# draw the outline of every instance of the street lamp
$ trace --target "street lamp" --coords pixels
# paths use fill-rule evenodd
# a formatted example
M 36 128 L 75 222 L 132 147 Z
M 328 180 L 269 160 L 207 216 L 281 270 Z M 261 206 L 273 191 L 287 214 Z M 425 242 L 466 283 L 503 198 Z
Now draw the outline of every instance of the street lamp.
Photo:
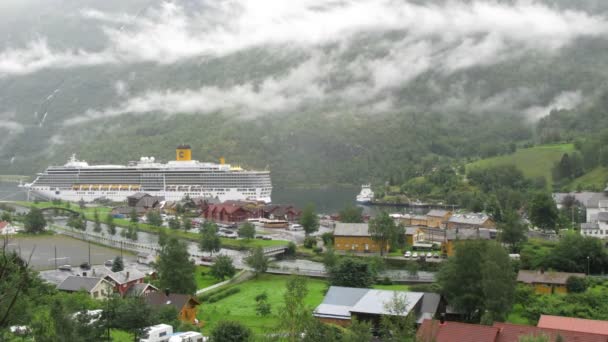
M 587 275 L 590 275 L 590 256 L 587 256 Z

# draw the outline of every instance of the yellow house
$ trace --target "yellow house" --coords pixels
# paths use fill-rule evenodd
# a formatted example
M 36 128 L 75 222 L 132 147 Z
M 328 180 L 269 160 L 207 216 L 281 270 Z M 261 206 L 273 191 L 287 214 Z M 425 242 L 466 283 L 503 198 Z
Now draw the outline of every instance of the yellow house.
M 454 256 L 455 250 L 458 246 L 459 242 L 466 240 L 492 240 L 496 239 L 497 235 L 497 231 L 495 229 L 481 228 L 458 228 L 452 229 L 445 230 L 445 239 L 442 244 L 442 254 L 449 256 Z
M 427 225 L 428 227 L 437 228 L 445 228 L 447 222 L 452 215 L 451 211 L 433 209 L 427 213 Z
M 523 283 L 533 286 L 537 294 L 552 294 L 556 293 L 560 294 L 564 294 L 568 293 L 567 286 L 566 286 L 568 278 L 573 277 L 578 277 L 583 278 L 587 275 L 583 273 L 576 273 L 558 272 L 548 271 L 520 270 L 517 277 L 517 281 Z
M 339 251 L 369 252 L 374 253 L 380 252 L 380 247 L 379 243 L 373 240 L 369 231 L 369 225 L 366 223 L 337 223 L 334 232 L 334 241 L 335 245 L 334 248 Z M 386 249 L 387 253 L 389 249 L 388 243 Z

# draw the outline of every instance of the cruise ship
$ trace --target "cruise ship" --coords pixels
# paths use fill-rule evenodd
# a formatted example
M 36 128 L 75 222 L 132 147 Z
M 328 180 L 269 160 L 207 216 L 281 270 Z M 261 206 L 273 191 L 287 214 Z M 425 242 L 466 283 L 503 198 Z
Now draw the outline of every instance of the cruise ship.
M 170 201 L 180 200 L 186 196 L 193 198 L 197 197 L 216 198 L 223 202 L 229 200 L 250 200 L 270 203 L 272 187 L 269 171 L 245 170 L 237 166 L 228 165 L 222 157 L 219 164 L 202 162 L 190 159 L 192 155 L 191 146 L 181 145 L 176 148 L 176 160 L 165 163 L 156 162 L 154 157 L 142 157 L 139 161 L 129 162 L 127 166 L 121 165 L 90 165 L 84 161 L 77 160 L 75 155 L 63 166 L 50 166 L 31 183 L 23 186 L 34 196 L 49 199 L 59 199 L 69 201 L 81 201 L 90 202 L 100 198 L 118 202 L 123 201 L 129 196 L 139 192 L 144 192 L 154 196 L 161 196 Z

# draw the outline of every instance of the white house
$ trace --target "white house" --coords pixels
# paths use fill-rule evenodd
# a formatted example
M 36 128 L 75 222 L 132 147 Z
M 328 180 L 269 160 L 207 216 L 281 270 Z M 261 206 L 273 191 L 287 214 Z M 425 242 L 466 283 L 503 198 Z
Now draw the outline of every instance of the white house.
M 18 229 L 9 222 L 5 221 L 0 221 L 0 235 L 5 235 L 16 234 L 18 231 Z

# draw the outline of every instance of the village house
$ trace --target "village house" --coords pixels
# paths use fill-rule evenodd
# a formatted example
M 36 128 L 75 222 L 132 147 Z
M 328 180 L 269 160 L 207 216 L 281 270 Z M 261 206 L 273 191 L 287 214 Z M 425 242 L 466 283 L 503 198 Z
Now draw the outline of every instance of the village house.
M 159 291 L 151 293 L 143 297 L 145 302 L 153 307 L 159 308 L 168 305 L 174 306 L 178 313 L 178 319 L 184 322 L 187 322 L 195 325 L 199 323 L 196 318 L 197 312 L 197 308 L 200 303 L 192 296 L 184 294 L 177 294 Z
M 340 251 L 368 252 L 375 253 L 380 252 L 380 247 L 379 243 L 373 240 L 369 231 L 369 223 L 337 223 L 334 232 L 334 236 L 335 250 Z M 389 249 L 388 243 L 386 249 L 387 253 Z
M 282 220 L 290 222 L 297 222 L 301 215 L 301 211 L 293 206 L 289 205 L 266 205 L 263 209 L 263 217 L 268 219 L 275 220 Z
M 140 192 L 127 197 L 127 203 L 128 207 L 139 207 L 147 210 L 158 207 L 163 200 L 164 202 L 164 198 L 150 195 L 150 194 Z
M 254 204 L 246 202 L 234 201 L 228 201 L 218 204 L 211 204 L 206 207 L 202 214 L 205 219 L 216 222 L 229 223 L 239 223 L 251 218 L 257 218 L 261 217 L 261 210 L 255 208 Z
M 145 296 L 155 292 L 156 292 L 160 291 L 156 287 L 148 283 L 138 283 L 133 285 L 128 288 L 124 296 L 138 297 Z
M 445 311 L 446 304 L 440 295 L 433 293 L 407 292 L 358 288 L 331 286 L 325 296 L 323 301 L 313 312 L 313 316 L 325 323 L 329 323 L 344 326 L 349 326 L 353 317 L 359 320 L 367 321 L 372 323 L 374 327 L 378 327 L 382 316 L 392 314 L 385 308 L 394 298 L 396 294 L 400 294 L 405 297 L 407 305 L 404 311 L 399 315 L 406 316 L 413 315 L 417 322 L 421 323 L 425 319 L 429 319 L 434 317 Z
M 572 273 L 562 272 L 525 270 L 519 270 L 517 277 L 517 281 L 523 283 L 528 284 L 534 287 L 536 293 L 541 294 L 555 294 L 553 293 L 563 294 L 568 293 L 567 286 L 566 286 L 568 278 L 573 277 L 579 277 L 583 278 L 587 275 L 583 273 Z
M 445 228 L 446 225 L 449 218 L 451 217 L 452 213 L 451 211 L 433 209 L 426 214 L 427 220 L 427 226 L 431 228 Z
M 18 231 L 18 229 L 9 222 L 7 221 L 0 221 L 0 235 L 9 235 L 16 234 Z
M 145 274 L 137 269 L 132 268 L 130 269 L 126 269 L 119 272 L 108 272 L 104 277 L 104 279 L 110 282 L 114 286 L 114 290 L 122 296 L 126 294 L 130 287 L 136 284 L 140 284 L 144 283 Z
M 57 286 L 58 290 L 66 292 L 75 292 L 86 291 L 93 299 L 107 299 L 113 292 L 113 285 L 109 282 L 102 278 L 81 276 L 69 276 Z
M 447 321 L 425 320 L 419 328 L 417 332 L 417 341 L 424 342 L 520 342 L 522 337 L 526 337 L 533 336 L 538 337 L 543 336 L 548 338 L 547 342 L 570 341 L 601 342 L 608 342 L 608 338 L 606 335 L 584 332 L 570 331 L 566 330 L 562 327 L 553 329 L 537 326 L 530 326 L 515 324 L 495 322 L 492 326 Z
M 496 228 L 495 222 L 487 215 L 479 213 L 469 213 L 465 214 L 456 214 L 449 217 L 446 224 L 446 229 L 467 228 Z
M 407 227 L 405 230 L 407 244 L 413 247 L 422 246 L 427 247 L 430 245 L 440 246 L 443 254 L 446 256 L 453 256 L 457 245 L 460 241 L 469 240 L 495 240 L 497 237 L 497 230 L 484 228 L 474 229 L 469 228 L 449 230 L 439 228 L 421 227 Z

